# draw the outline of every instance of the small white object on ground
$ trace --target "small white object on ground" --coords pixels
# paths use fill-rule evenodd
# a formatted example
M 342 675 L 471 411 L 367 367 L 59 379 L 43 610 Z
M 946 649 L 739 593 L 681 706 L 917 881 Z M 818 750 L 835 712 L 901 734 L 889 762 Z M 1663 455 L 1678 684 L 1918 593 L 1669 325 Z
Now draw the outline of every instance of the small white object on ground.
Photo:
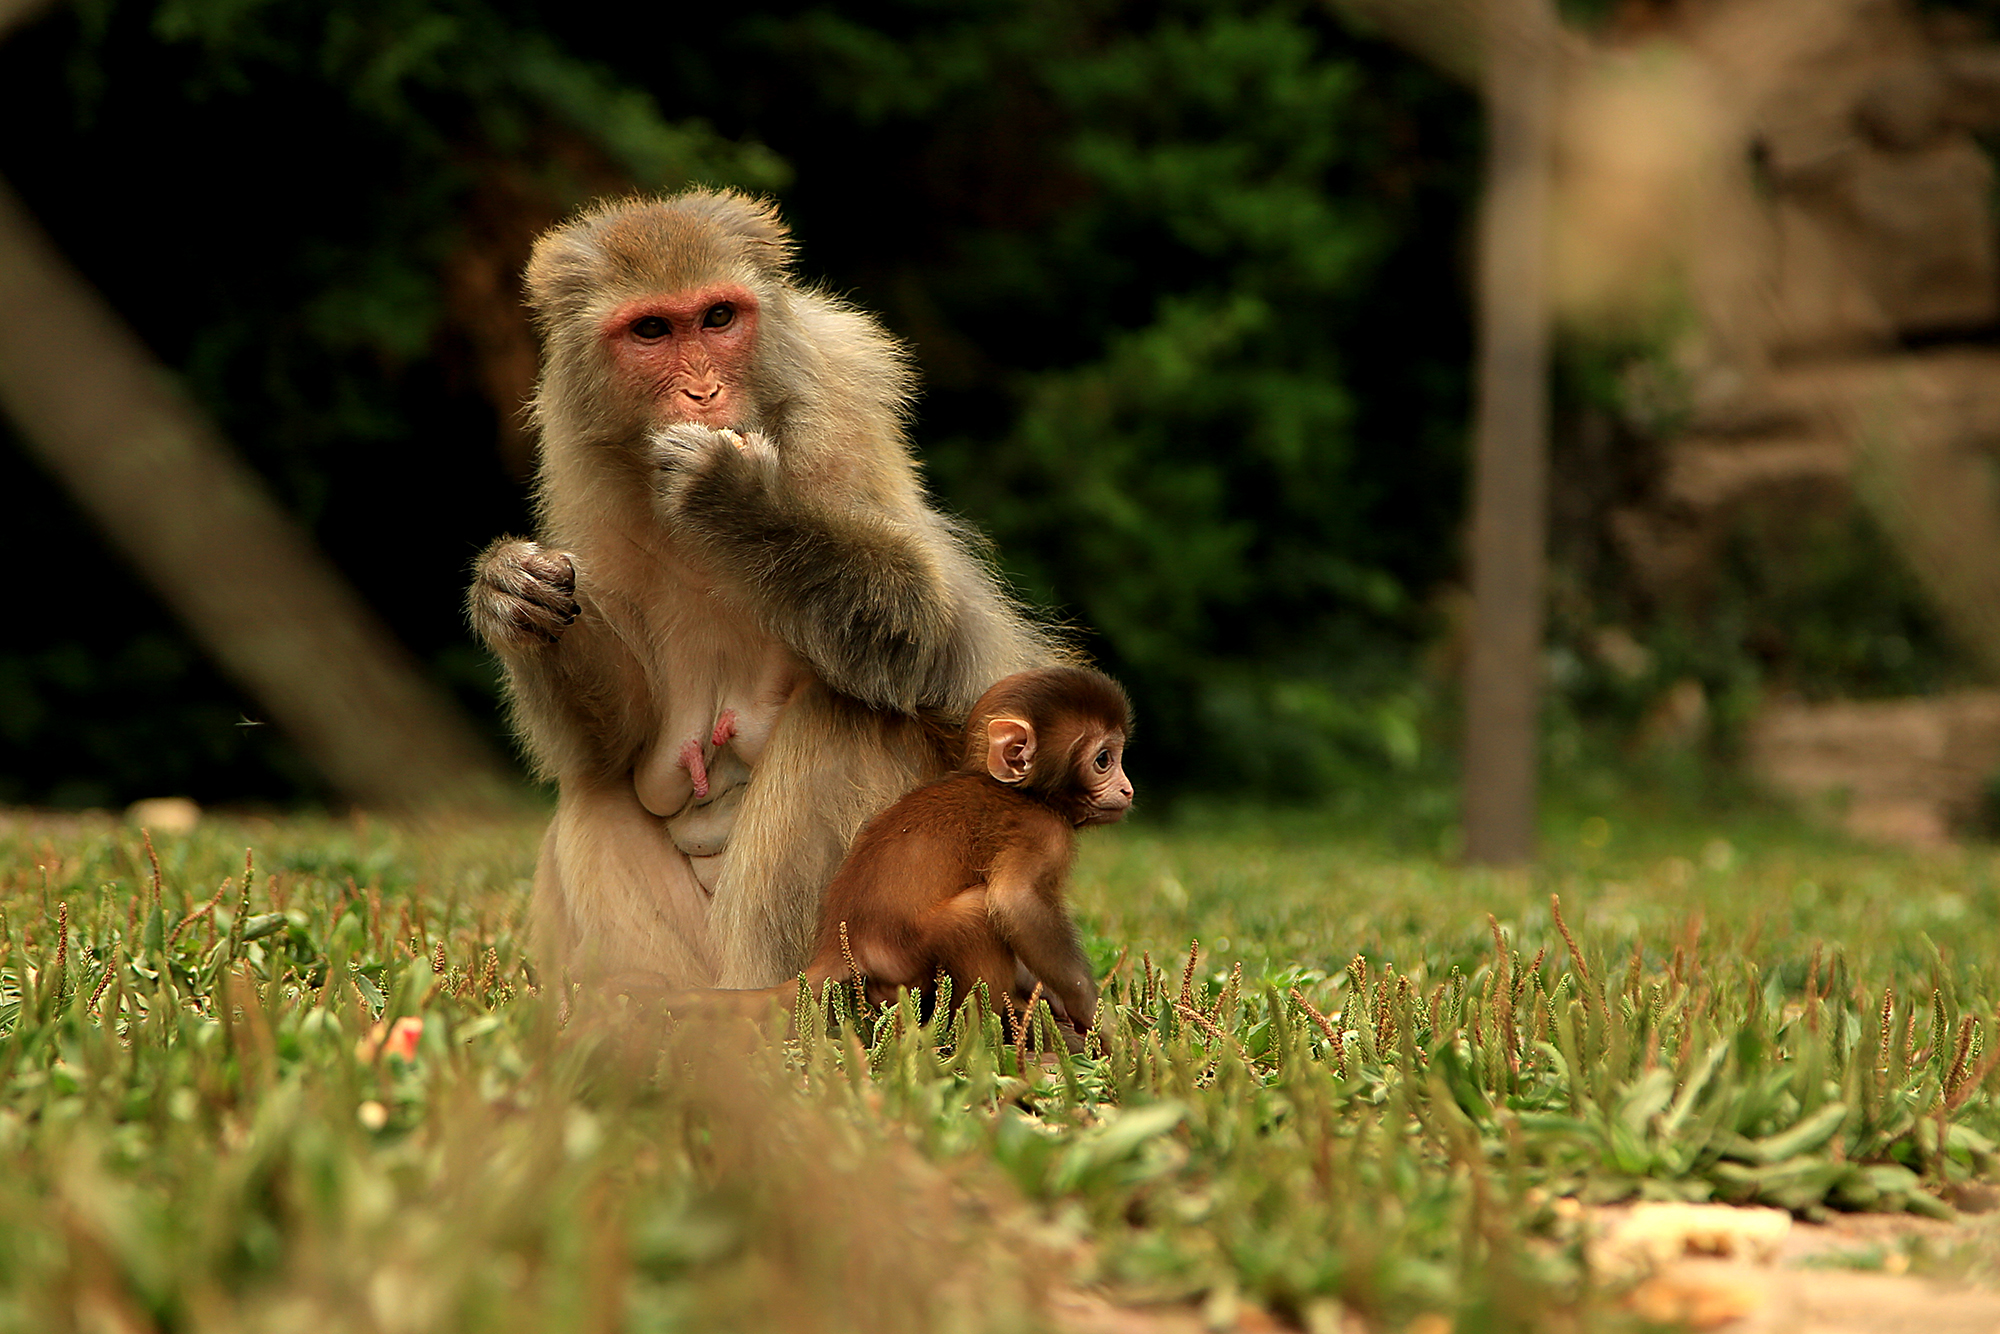
M 1690 1254 L 1770 1263 L 1792 1228 L 1791 1214 L 1776 1208 L 1644 1201 L 1611 1220 L 1605 1231 L 1588 1245 L 1592 1269 L 1606 1278 L 1638 1278 Z

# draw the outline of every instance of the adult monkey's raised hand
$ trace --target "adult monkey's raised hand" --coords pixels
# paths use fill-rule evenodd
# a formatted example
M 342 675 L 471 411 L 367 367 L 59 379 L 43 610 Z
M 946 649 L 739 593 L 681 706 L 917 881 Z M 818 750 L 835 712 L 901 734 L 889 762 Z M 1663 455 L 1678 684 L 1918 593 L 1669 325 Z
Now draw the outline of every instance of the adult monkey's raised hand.
M 645 972 L 672 986 L 764 987 L 798 972 L 812 945 L 820 894 L 862 822 L 903 792 L 951 767 L 944 739 L 994 679 L 1065 657 L 1060 647 L 1022 616 L 960 528 L 927 504 L 903 428 L 913 382 L 903 350 L 872 318 L 792 278 L 790 236 L 771 205 L 731 192 L 697 191 L 666 199 L 604 203 L 539 238 L 526 274 L 544 357 L 533 413 L 540 437 L 537 540 L 501 539 L 480 556 L 467 602 L 474 627 L 505 665 L 516 726 L 541 773 L 559 783 L 559 803 L 536 869 L 536 927 L 541 949 L 574 975 Z

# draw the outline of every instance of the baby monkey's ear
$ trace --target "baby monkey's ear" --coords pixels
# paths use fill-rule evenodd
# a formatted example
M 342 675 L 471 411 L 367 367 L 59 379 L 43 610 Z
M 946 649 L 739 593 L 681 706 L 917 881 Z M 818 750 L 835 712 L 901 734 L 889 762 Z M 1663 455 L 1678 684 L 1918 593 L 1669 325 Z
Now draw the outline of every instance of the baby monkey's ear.
M 1030 772 L 1036 748 L 1036 738 L 1032 725 L 1022 719 L 1002 717 L 991 720 L 987 725 L 988 756 L 987 767 L 990 776 L 1003 783 L 1016 784 L 1023 782 Z

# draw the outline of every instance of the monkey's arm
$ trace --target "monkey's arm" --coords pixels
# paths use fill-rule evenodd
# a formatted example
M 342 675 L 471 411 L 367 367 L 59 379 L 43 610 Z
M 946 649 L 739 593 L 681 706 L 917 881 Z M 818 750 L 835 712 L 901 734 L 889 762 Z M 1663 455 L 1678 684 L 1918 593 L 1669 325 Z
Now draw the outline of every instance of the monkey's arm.
M 640 704 L 650 697 L 643 669 L 591 601 L 588 588 L 580 589 L 571 555 L 520 539 L 504 538 L 492 544 L 477 560 L 466 606 L 473 628 L 506 667 L 516 723 L 540 768 L 549 775 L 611 769 L 630 762 L 630 754 L 642 740 Z
M 1098 999 L 1089 963 L 1059 888 L 1068 870 L 1072 852 L 1067 829 L 1060 836 L 1018 844 L 1002 853 L 992 868 L 986 889 L 988 921 L 1020 960 L 1060 1001 L 1079 1030 L 1091 1026 Z
M 660 503 L 667 523 L 694 541 L 709 567 L 745 595 L 770 630 L 805 660 L 831 688 L 874 706 L 912 713 L 922 707 L 962 708 L 971 701 L 952 698 L 971 630 L 963 585 L 977 582 L 975 569 L 939 517 L 919 504 L 903 514 L 843 494 L 816 497 L 785 473 L 768 441 L 683 424 L 663 430 L 654 439 Z

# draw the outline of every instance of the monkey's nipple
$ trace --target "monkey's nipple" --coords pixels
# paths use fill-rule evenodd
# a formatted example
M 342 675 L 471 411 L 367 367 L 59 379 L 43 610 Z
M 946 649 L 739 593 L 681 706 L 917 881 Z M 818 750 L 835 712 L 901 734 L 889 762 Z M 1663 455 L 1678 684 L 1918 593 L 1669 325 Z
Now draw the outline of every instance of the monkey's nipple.
M 709 791 L 709 782 L 703 750 L 699 739 L 688 739 L 679 751 L 679 764 L 687 770 L 691 778 L 694 795 L 698 798 L 707 798 Z

